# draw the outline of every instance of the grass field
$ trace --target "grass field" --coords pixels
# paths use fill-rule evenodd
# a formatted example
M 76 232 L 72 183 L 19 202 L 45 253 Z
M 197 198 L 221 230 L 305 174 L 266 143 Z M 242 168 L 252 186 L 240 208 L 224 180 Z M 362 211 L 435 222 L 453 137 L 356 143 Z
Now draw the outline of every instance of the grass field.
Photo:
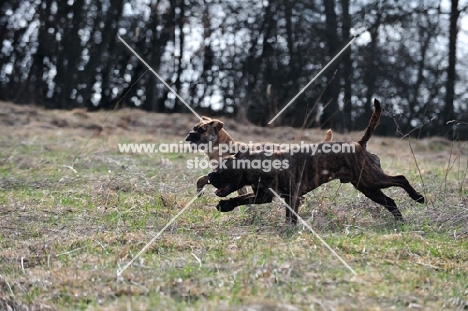
M 185 153 L 150 154 L 123 154 L 118 152 L 118 143 L 157 143 L 182 141 L 196 120 L 192 115 L 159 115 L 127 110 L 95 113 L 47 111 L 1 103 L 0 112 L 0 310 L 149 310 L 403 310 L 466 310 L 468 306 L 468 244 L 467 147 L 465 142 L 452 143 L 441 139 L 412 141 L 372 137 L 367 149 L 378 154 L 387 173 L 406 175 L 415 188 L 426 196 L 427 204 L 418 206 L 402 189 L 391 188 L 384 191 L 396 200 L 406 220 L 405 225 L 395 224 L 390 213 L 364 197 L 351 186 L 334 181 L 309 193 L 300 214 L 312 227 L 358 274 L 353 274 L 302 225 L 292 226 L 284 223 L 284 208 L 279 202 L 236 210 L 231 213 L 220 214 L 215 208 L 218 200 L 211 187 L 162 233 L 160 237 L 119 276 L 116 271 L 130 261 L 195 195 L 195 179 L 207 170 L 186 170 L 186 161 L 204 155 Z M 287 128 L 271 128 L 241 127 L 226 119 L 226 128 L 236 139 L 258 141 L 320 140 L 324 132 L 317 130 L 300 131 Z M 347 135 L 335 135 L 336 139 L 359 139 L 361 132 Z

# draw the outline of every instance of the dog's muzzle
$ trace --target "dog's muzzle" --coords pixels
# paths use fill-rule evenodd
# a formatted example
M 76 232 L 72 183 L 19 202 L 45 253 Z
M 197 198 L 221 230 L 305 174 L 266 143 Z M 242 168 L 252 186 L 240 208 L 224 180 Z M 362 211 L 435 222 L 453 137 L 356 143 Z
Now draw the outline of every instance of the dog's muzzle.
M 198 132 L 194 131 L 190 131 L 188 135 L 186 136 L 185 141 L 194 142 L 199 141 L 200 139 L 200 134 Z

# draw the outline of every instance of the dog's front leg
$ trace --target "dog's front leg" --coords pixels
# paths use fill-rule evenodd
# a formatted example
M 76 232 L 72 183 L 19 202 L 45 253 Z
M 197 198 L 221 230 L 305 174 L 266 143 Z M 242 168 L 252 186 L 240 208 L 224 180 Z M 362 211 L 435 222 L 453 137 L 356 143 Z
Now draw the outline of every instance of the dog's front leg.
M 204 193 L 202 192 L 201 192 L 204 188 L 205 185 L 209 184 L 209 179 L 208 175 L 203 175 L 198 178 L 196 184 L 197 189 L 197 193 L 201 193 L 198 195 L 200 196 Z M 248 194 L 248 192 L 247 187 L 244 187 L 240 189 L 236 192 L 240 195 L 244 195 Z
M 256 204 L 271 203 L 273 199 L 272 195 L 267 193 L 262 192 L 256 194 L 258 195 L 253 194 L 249 194 L 243 195 L 225 200 L 220 200 L 217 206 L 217 210 L 221 212 L 228 212 L 232 211 L 235 207 L 243 205 Z

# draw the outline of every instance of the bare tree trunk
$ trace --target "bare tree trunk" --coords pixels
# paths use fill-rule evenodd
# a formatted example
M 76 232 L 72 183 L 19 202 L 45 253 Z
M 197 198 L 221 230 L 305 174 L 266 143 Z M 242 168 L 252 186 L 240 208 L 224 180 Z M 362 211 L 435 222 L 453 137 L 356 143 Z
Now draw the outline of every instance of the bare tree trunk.
M 185 23 L 185 5 L 184 0 L 181 0 L 178 7 L 179 7 L 180 11 L 179 13 L 177 26 L 179 29 L 179 40 L 180 50 L 178 60 L 177 71 L 177 75 L 175 83 L 175 87 L 177 92 L 181 92 L 181 78 L 183 71 L 183 65 L 182 67 L 183 60 L 185 40 L 185 36 L 183 27 Z M 174 104 L 173 112 L 182 112 L 185 107 L 177 98 Z
M 458 0 L 452 0 L 451 3 L 450 24 L 449 29 L 449 62 L 447 70 L 446 94 L 445 101 L 445 105 L 443 110 L 442 115 L 441 125 L 445 125 L 447 121 L 454 120 L 454 100 L 455 94 L 456 68 L 456 58 L 457 38 L 459 29 L 458 28 L 458 21 L 460 14 L 460 10 L 458 10 Z M 453 135 L 452 131 L 451 126 L 446 133 L 450 137 Z
M 123 8 L 123 0 L 112 0 L 110 3 L 110 7 L 105 10 L 103 2 L 98 6 L 99 12 L 96 16 L 90 37 L 93 38 L 99 29 L 99 23 L 103 22 L 105 31 L 101 32 L 102 39 L 100 43 L 96 43 L 89 46 L 89 55 L 93 56 L 86 65 L 83 71 L 80 75 L 81 83 L 86 86 L 81 93 L 81 95 L 85 104 L 90 111 L 99 108 L 105 108 L 110 109 L 114 107 L 115 103 L 106 103 L 102 101 L 99 107 L 95 107 L 91 100 L 92 88 L 96 81 L 97 69 L 102 61 L 101 55 L 105 54 L 105 52 L 113 49 L 117 41 L 115 39 L 118 29 L 117 24 L 121 16 Z
M 321 124 L 321 128 L 336 128 L 336 124 L 338 108 L 338 104 L 337 100 L 340 90 L 340 80 L 338 76 L 335 77 L 336 71 L 339 67 L 336 62 L 333 65 L 332 63 L 326 73 L 328 85 L 324 93 L 323 98 L 325 105 L 322 117 Z M 338 52 L 339 41 L 337 27 L 337 17 L 335 9 L 335 0 L 323 0 L 324 5 L 326 20 L 325 32 L 328 48 L 329 57 L 331 58 Z
M 82 49 L 81 45 L 79 32 L 81 23 L 83 22 L 84 0 L 79 0 L 74 2 L 70 9 L 65 3 L 59 4 L 62 6 L 61 17 L 68 19 L 70 14 L 72 14 L 71 20 L 68 21 L 72 23 L 65 30 L 62 40 L 63 51 L 60 51 L 57 63 L 57 74 L 55 80 L 59 90 L 56 100 L 56 108 L 66 109 L 70 109 L 74 107 L 77 101 L 72 101 L 71 97 L 73 90 L 76 86 L 76 82 L 78 77 L 77 70 L 77 65 L 81 56 Z
M 352 120 L 351 116 L 352 112 L 352 104 L 351 100 L 352 94 L 352 90 L 353 70 L 351 56 L 351 46 L 348 50 L 343 53 L 343 78 L 344 86 L 343 113 L 343 130 L 347 132 L 351 130 L 352 124 Z M 343 40 L 347 40 L 350 36 L 351 22 L 351 18 L 349 12 L 350 0 L 341 0 L 342 12 L 342 34 Z
M 369 44 L 368 52 L 366 55 L 367 59 L 366 60 L 367 64 L 364 75 L 364 82 L 366 89 L 365 95 L 366 101 L 364 108 L 364 114 L 361 115 L 356 125 L 355 129 L 360 130 L 366 128 L 368 115 L 371 115 L 372 111 L 372 97 L 374 94 L 376 87 L 376 79 L 378 75 L 377 71 L 376 66 L 378 62 L 376 59 L 379 37 L 379 29 L 381 25 L 382 18 L 381 13 L 377 13 L 376 20 L 370 29 L 371 42 Z

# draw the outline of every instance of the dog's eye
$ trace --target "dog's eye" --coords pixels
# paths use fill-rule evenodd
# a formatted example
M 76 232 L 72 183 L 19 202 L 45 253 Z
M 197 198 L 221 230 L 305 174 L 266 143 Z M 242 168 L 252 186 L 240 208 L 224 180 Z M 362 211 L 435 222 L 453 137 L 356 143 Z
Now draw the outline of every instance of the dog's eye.
M 205 131 L 206 130 L 202 128 L 198 128 L 197 131 L 198 133 L 203 134 Z
M 191 130 L 196 131 L 198 130 L 198 127 L 194 126 L 196 127 L 192 127 L 194 128 Z

